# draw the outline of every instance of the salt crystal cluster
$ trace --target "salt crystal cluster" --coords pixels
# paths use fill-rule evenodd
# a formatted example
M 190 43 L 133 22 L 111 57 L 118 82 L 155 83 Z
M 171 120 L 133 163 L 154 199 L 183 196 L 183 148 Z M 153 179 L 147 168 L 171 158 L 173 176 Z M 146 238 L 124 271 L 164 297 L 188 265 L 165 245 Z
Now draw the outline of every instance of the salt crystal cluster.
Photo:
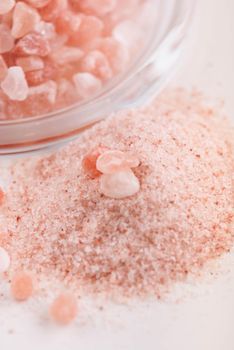
M 136 46 L 139 51 L 139 28 L 138 23 L 141 19 L 142 9 L 147 1 L 133 0 L 118 1 L 114 0 L 25 0 L 20 1 L 10 0 L 0 0 L 0 98 L 2 119 L 10 119 L 34 116 L 46 113 L 80 101 L 89 99 L 98 93 L 112 78 L 126 69 L 132 58 L 136 56 Z M 48 89 L 48 82 L 50 82 L 50 92 L 53 98 L 43 99 L 38 104 L 38 95 L 46 94 Z

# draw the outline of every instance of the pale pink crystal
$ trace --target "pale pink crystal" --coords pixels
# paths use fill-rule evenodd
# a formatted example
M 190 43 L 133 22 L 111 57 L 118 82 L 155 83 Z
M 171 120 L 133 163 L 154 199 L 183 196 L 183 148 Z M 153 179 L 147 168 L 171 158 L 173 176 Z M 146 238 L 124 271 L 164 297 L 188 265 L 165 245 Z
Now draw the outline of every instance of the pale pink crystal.
M 11 33 L 10 29 L 7 25 L 3 24 L 0 24 L 0 54 L 5 53 L 6 53 L 12 50 L 14 46 L 14 39 Z
M 3 15 L 11 11 L 15 5 L 15 0 L 1 0 L 0 3 L 0 15 Z
M 45 37 L 38 33 L 34 32 L 28 34 L 22 38 L 18 41 L 15 47 L 14 53 L 17 55 L 21 56 L 36 55 L 43 57 L 47 56 L 50 52 L 51 50 L 50 45 L 48 41 Z
M 100 40 L 99 47 L 100 51 L 104 53 L 107 58 L 109 62 L 111 67 L 115 73 L 121 72 L 125 68 L 129 61 L 129 53 L 128 48 L 115 39 L 111 37 L 107 37 Z
M 86 46 L 91 41 L 95 39 L 95 38 L 99 38 L 102 34 L 102 33 L 104 26 L 103 22 L 98 18 L 94 16 L 88 16 L 82 15 L 81 17 L 81 21 L 78 33 L 74 36 L 72 37 L 74 44 L 76 43 L 82 46 Z
M 91 73 L 104 81 L 110 79 L 113 75 L 113 73 L 109 63 L 105 55 L 101 52 L 97 50 L 88 53 L 83 59 L 81 63 L 81 67 L 82 71 Z
M 37 11 L 37 10 L 21 1 L 16 3 L 13 14 L 13 18 L 12 35 L 16 38 L 20 38 L 27 34 L 35 29 L 36 24 L 40 22 L 40 17 Z
M 57 83 L 52 80 L 50 80 L 42 84 L 32 87 L 29 88 L 29 97 L 33 96 L 38 98 L 39 95 L 43 96 L 44 101 L 46 101 L 50 103 L 50 104 L 54 104 L 56 100 L 57 92 Z
M 82 10 L 88 10 L 92 11 L 98 15 L 103 16 L 101 15 L 105 15 L 111 12 L 115 9 L 118 0 L 80 0 L 80 6 Z
M 41 8 L 46 6 L 52 1 L 54 0 L 27 0 L 28 3 L 33 7 L 37 8 Z
M 0 54 L 0 81 L 2 81 L 5 77 L 7 73 L 7 66 L 2 56 Z
M 54 53 L 50 56 L 53 57 L 54 61 L 61 65 L 66 65 L 66 64 L 71 62 L 78 63 L 78 61 L 82 58 L 84 54 L 82 50 L 78 48 L 74 47 L 64 46 L 62 47 L 54 52 L 52 52 Z
M 17 65 L 21 67 L 24 71 L 25 72 L 26 72 L 43 69 L 44 67 L 44 63 L 43 59 L 37 56 L 30 56 L 28 57 L 21 57 L 16 60 Z
M 22 101 L 26 99 L 29 91 L 27 82 L 25 78 L 25 75 L 21 67 L 14 66 L 9 68 L 7 74 L 5 78 L 1 83 L 1 87 L 3 91 L 11 100 Z
M 130 170 L 125 170 L 113 173 L 114 174 L 105 174 L 100 177 L 100 192 L 102 193 L 107 197 L 108 197 L 116 199 L 122 199 L 131 196 L 135 195 L 140 189 L 140 184 L 138 179 L 135 175 L 132 170 L 128 169 Z
M 79 97 L 86 99 L 90 97 L 95 94 L 101 89 L 102 85 L 101 81 L 93 75 L 89 73 L 78 73 L 73 76 L 73 80 Z
M 133 168 L 138 166 L 139 164 L 139 160 L 135 157 L 127 154 L 121 151 L 115 150 L 108 150 L 99 156 L 97 160 L 96 167 L 101 173 L 106 174 L 112 174 L 116 172 L 121 171 L 127 168 Z

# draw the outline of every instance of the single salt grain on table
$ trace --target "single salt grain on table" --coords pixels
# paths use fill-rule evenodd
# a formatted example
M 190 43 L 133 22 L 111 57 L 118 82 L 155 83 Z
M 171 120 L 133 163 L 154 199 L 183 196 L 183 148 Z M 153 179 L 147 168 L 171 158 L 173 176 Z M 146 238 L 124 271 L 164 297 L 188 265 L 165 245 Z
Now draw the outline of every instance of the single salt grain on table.
M 20 301 L 25 301 L 30 298 L 33 294 L 34 290 L 33 280 L 31 275 L 29 273 L 23 272 L 17 272 L 13 277 L 11 283 L 11 293 L 15 300 Z
M 5 272 L 9 269 L 10 263 L 10 258 L 8 253 L 4 248 L 0 247 L 0 273 L 4 273 Z
M 104 174 L 110 174 L 123 170 L 127 168 L 134 168 L 138 166 L 140 161 L 136 158 L 138 157 L 131 156 L 121 151 L 115 150 L 108 150 L 100 155 L 97 160 L 96 165 L 97 170 Z
M 57 323 L 61 325 L 67 325 L 69 324 L 76 318 L 77 314 L 77 303 L 75 297 L 72 295 L 67 293 L 63 293 L 58 296 L 53 302 L 50 308 L 50 315 L 53 320 Z
M 28 95 L 29 90 L 27 82 L 25 78 L 25 75 L 21 67 L 16 66 L 14 67 L 9 68 L 7 74 L 5 78 L 1 83 L 1 87 L 3 91 L 11 100 L 22 101 L 26 99 Z

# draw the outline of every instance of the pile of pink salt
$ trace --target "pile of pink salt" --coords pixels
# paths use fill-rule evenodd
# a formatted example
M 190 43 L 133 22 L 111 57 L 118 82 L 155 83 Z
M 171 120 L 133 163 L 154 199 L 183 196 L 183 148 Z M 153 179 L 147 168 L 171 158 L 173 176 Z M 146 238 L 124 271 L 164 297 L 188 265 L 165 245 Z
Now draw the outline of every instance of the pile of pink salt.
M 147 4 L 147 0 L 24 0 L 20 1 L 10 0 L 1 0 L 0 7 L 0 119 L 13 119 L 22 118 L 44 114 L 90 98 L 97 93 L 116 75 L 123 72 L 138 53 L 133 48 L 137 44 L 139 49 L 139 21 L 142 21 L 142 13 Z M 131 33 L 135 33 L 134 38 Z
M 156 295 L 161 297 L 164 290 L 168 290 L 174 283 L 185 280 L 188 274 L 200 271 L 207 262 L 227 252 L 234 246 L 234 157 L 233 130 L 220 111 L 207 106 L 200 95 L 196 93 L 190 94 L 182 90 L 175 90 L 163 94 L 149 106 L 145 108 L 121 113 L 102 122 L 83 134 L 80 139 L 66 146 L 55 154 L 38 159 L 31 159 L 17 162 L 12 169 L 12 182 L 1 207 L 0 228 L 1 232 L 0 245 L 11 255 L 10 275 L 19 270 L 29 270 L 37 276 L 55 277 L 69 286 L 75 287 L 79 292 L 84 291 L 131 296 L 140 295 Z M 125 154 L 135 155 L 140 162 L 132 171 L 140 184 L 139 190 L 134 195 L 120 199 L 114 199 L 102 193 L 100 185 L 102 175 L 98 170 L 92 177 L 88 171 L 97 158 L 96 166 L 103 171 L 108 168 L 99 154 L 107 150 L 121 151 Z M 87 159 L 87 154 L 92 154 L 93 150 L 98 150 L 97 154 Z

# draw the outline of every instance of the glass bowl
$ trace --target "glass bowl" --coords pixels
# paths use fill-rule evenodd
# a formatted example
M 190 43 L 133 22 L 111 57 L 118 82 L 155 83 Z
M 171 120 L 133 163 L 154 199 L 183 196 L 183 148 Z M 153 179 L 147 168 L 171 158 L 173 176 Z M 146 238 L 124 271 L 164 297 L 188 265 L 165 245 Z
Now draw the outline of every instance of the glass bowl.
M 122 109 L 126 109 L 145 104 L 160 91 L 174 70 L 185 46 L 185 44 L 195 0 L 149 0 L 149 8 L 152 9 L 150 18 L 143 14 L 145 21 L 150 23 L 149 30 L 145 32 L 144 44 L 139 55 L 126 72 L 121 75 L 114 80 L 101 92 L 90 100 L 85 102 L 73 105 L 68 108 L 45 115 L 32 118 L 27 118 L 18 120 L 0 121 L 0 155 L 18 154 L 46 149 L 50 147 L 58 145 L 73 139 L 86 129 L 109 115 Z

